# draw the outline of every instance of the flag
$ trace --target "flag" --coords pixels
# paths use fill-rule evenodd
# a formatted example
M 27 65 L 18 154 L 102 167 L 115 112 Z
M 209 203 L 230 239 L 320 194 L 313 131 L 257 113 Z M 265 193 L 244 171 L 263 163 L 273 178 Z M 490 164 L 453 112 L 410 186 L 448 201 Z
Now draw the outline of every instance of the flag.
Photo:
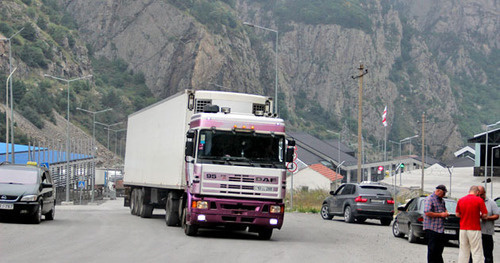
M 383 118 L 382 122 L 385 127 L 387 127 L 387 122 L 386 118 L 387 112 L 387 107 L 386 105 L 384 111 L 382 115 L 382 120 Z

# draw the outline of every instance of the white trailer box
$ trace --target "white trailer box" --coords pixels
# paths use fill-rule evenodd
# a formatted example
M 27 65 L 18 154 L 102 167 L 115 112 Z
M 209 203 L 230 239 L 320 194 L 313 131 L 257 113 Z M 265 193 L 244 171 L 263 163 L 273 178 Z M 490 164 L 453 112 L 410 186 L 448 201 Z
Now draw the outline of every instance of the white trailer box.
M 203 111 L 203 106 L 207 104 L 220 105 L 231 108 L 231 112 L 250 114 L 258 110 L 263 111 L 272 107 L 272 99 L 261 96 L 237 93 L 210 91 L 200 91 L 186 90 L 181 92 L 130 115 L 128 119 L 125 162 L 124 185 L 130 185 L 172 189 L 183 189 L 185 185 L 185 168 L 184 164 L 185 140 L 191 116 L 195 113 Z

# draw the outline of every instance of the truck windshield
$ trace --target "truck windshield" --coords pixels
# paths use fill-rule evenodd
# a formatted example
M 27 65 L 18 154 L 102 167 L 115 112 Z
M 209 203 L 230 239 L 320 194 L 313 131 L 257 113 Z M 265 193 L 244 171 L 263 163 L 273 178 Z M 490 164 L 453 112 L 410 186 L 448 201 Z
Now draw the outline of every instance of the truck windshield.
M 198 160 L 202 162 L 210 161 L 214 163 L 221 162 L 228 164 L 238 163 L 240 165 L 256 165 L 263 166 L 268 165 L 273 167 L 284 166 L 283 158 L 284 148 L 284 136 L 273 135 L 269 134 L 262 134 L 246 132 L 219 131 L 209 130 L 201 130 L 198 144 Z

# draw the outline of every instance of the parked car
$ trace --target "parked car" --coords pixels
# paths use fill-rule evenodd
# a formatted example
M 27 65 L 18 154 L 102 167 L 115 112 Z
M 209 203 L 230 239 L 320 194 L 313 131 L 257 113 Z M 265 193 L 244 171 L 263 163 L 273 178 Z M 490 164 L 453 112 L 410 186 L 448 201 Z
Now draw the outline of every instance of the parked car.
M 40 223 L 44 214 L 46 220 L 53 220 L 55 215 L 56 193 L 52 178 L 48 169 L 44 167 L 39 166 L 34 162 L 30 162 L 26 165 L 12 164 L 5 162 L 0 164 L 0 217 L 27 218 L 33 223 Z
M 494 223 L 495 227 L 495 231 L 500 231 L 500 218 L 494 221 L 496 222 Z M 496 197 L 494 200 L 499 208 L 500 208 L 500 197 Z
M 326 220 L 331 220 L 335 215 L 344 216 L 344 221 L 349 223 L 358 222 L 363 222 L 367 219 L 379 219 L 382 225 L 390 225 L 393 218 L 394 210 L 394 201 L 391 194 L 385 186 L 375 183 L 363 183 L 359 184 L 353 183 L 347 183 L 342 185 L 335 191 L 331 191 L 329 196 L 323 201 L 321 212 L 321 217 Z
M 425 237 L 425 232 L 423 228 L 425 197 L 417 197 L 412 199 L 405 205 L 398 207 L 399 212 L 394 221 L 392 229 L 393 235 L 396 237 L 403 237 L 406 235 L 410 243 L 415 243 L 420 239 Z M 449 240 L 458 240 L 459 236 L 459 219 L 455 214 L 457 203 L 454 199 L 444 199 L 447 211 L 451 214 L 445 219 L 444 226 L 444 231 L 445 237 Z

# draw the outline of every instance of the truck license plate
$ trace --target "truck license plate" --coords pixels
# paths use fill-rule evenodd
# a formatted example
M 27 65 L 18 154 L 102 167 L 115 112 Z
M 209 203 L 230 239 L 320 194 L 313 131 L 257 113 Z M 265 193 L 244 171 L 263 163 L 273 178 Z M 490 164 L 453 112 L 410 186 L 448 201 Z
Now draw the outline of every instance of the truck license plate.
M 15 209 L 14 208 L 14 204 L 4 203 L 0 203 L 0 209 L 11 210 Z
M 456 234 L 456 230 L 444 230 L 444 234 L 455 235 Z

